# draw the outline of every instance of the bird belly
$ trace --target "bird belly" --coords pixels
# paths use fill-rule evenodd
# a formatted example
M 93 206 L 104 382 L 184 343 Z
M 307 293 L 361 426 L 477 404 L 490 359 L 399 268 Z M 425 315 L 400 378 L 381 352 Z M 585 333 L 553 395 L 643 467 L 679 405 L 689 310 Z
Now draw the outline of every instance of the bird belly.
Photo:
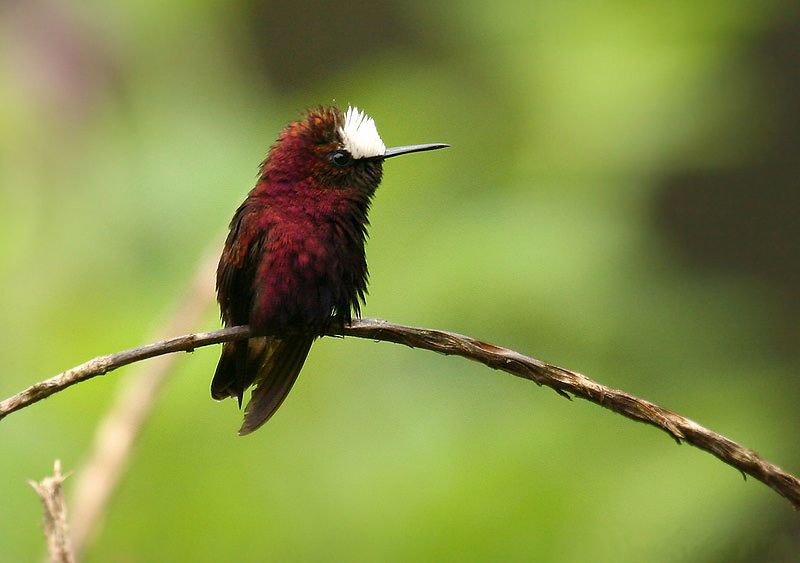
M 311 237 L 285 238 L 277 242 L 264 257 L 254 282 L 254 300 L 250 323 L 255 333 L 269 335 L 307 334 L 322 335 L 334 316 L 349 320 L 353 302 L 358 303 L 358 292 L 354 286 L 359 271 L 366 269 L 362 252 L 349 252 L 346 243 L 331 236 Z

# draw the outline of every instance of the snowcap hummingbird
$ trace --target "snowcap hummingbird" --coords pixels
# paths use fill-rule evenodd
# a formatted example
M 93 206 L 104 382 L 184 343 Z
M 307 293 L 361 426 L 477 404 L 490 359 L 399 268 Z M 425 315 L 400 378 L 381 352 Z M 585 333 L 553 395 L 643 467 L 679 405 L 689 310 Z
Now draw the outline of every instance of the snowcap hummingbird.
M 263 425 L 281 405 L 300 372 L 312 344 L 333 322 L 343 325 L 358 316 L 367 291 L 368 270 L 365 254 L 369 206 L 382 177 L 383 160 L 405 154 L 444 148 L 450 145 L 439 143 L 386 148 L 372 118 L 353 106 L 344 112 L 330 105 L 314 109 L 284 128 L 260 168 L 259 179 L 233 217 L 217 271 L 217 296 L 224 326 L 249 325 L 253 336 L 249 340 L 225 343 L 211 386 L 212 398 L 237 397 L 240 407 L 245 390 L 255 385 L 239 434 L 248 434 Z

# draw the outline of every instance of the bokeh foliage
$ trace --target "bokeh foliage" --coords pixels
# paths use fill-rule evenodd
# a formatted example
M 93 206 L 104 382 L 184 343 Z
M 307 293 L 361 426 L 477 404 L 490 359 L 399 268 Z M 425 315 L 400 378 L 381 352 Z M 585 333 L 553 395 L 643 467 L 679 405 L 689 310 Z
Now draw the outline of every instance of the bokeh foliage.
M 463 332 L 563 365 L 667 406 L 752 447 L 789 470 L 798 468 L 798 286 L 797 165 L 793 163 L 800 17 L 790 3 L 744 2 L 403 2 L 334 5 L 318 2 L 68 2 L 17 0 L 0 5 L 0 335 L 3 396 L 95 355 L 143 343 L 181 295 L 205 247 L 219 240 L 279 128 L 306 107 L 320 103 L 358 104 L 374 116 L 387 145 L 446 140 L 453 149 L 390 162 L 371 216 L 371 293 L 365 315 Z M 688 561 L 787 559 L 800 542 L 789 504 L 707 455 L 673 443 L 646 427 L 473 364 L 384 344 L 327 338 L 316 345 L 290 399 L 266 428 L 243 440 L 234 435 L 241 416 L 232 403 L 214 404 L 207 393 L 218 350 L 201 349 L 183 359 L 146 429 L 89 561 L 435 560 Z M 79 467 L 122 372 L 84 384 L 0 423 L 0 543 L 5 561 L 34 560 L 43 549 L 37 501 L 23 480 L 44 475 L 58 456 L 66 468 Z M 219 326 L 211 308 L 204 329 Z

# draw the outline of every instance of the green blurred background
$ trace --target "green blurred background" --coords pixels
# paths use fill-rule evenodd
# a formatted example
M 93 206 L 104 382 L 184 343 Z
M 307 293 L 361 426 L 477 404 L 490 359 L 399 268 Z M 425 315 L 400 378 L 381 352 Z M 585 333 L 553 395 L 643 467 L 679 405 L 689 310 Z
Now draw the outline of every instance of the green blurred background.
M 221 241 L 231 215 L 253 183 L 257 166 L 281 126 L 315 103 L 358 104 L 375 118 L 386 145 L 446 140 L 453 149 L 390 162 L 371 215 L 371 293 L 365 315 L 462 332 L 568 367 L 671 408 L 756 449 L 791 472 L 800 470 L 797 444 L 799 381 L 800 178 L 800 11 L 796 2 L 662 2 L 350 2 L 96 1 L 6 0 L 0 7 L 0 345 L 2 397 L 91 357 L 146 342 L 181 298 L 205 249 Z M 290 398 L 269 425 L 247 439 L 235 436 L 241 417 L 233 402 L 213 403 L 207 390 L 219 350 L 213 346 L 183 357 L 145 430 L 88 561 L 494 560 L 605 561 L 790 561 L 800 549 L 798 517 L 781 497 L 706 454 L 582 401 L 568 403 L 553 392 L 468 362 L 382 343 L 327 338 L 316 345 Z M 10 417 L 0 424 L 0 542 L 4 561 L 34 561 L 44 550 L 39 502 L 24 480 L 46 476 L 58 456 L 67 470 L 80 467 L 117 385 L 128 370 L 86 383 Z M 213 306 L 199 329 L 219 327 Z

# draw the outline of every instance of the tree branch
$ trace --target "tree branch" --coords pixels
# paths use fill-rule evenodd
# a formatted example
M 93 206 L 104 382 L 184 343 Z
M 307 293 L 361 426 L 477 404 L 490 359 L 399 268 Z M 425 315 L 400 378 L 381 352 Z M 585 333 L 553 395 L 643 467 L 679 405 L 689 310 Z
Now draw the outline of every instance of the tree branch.
M 761 481 L 787 499 L 795 509 L 800 510 L 800 479 L 763 459 L 755 452 L 676 413 L 622 391 L 604 386 L 581 374 L 526 356 L 514 351 L 451 332 L 403 326 L 376 319 L 362 319 L 342 328 L 332 327 L 327 333 L 332 336 L 347 336 L 398 343 L 414 348 L 421 348 L 448 355 L 457 355 L 551 388 L 563 396 L 575 395 L 627 417 L 659 428 L 679 442 L 684 441 L 712 454 L 724 462 Z M 125 365 L 148 358 L 179 351 L 190 351 L 199 347 L 247 338 L 251 335 L 247 325 L 210 332 L 185 335 L 134 349 L 96 358 L 37 384 L 0 403 L 0 419 L 79 382 L 101 375 Z

